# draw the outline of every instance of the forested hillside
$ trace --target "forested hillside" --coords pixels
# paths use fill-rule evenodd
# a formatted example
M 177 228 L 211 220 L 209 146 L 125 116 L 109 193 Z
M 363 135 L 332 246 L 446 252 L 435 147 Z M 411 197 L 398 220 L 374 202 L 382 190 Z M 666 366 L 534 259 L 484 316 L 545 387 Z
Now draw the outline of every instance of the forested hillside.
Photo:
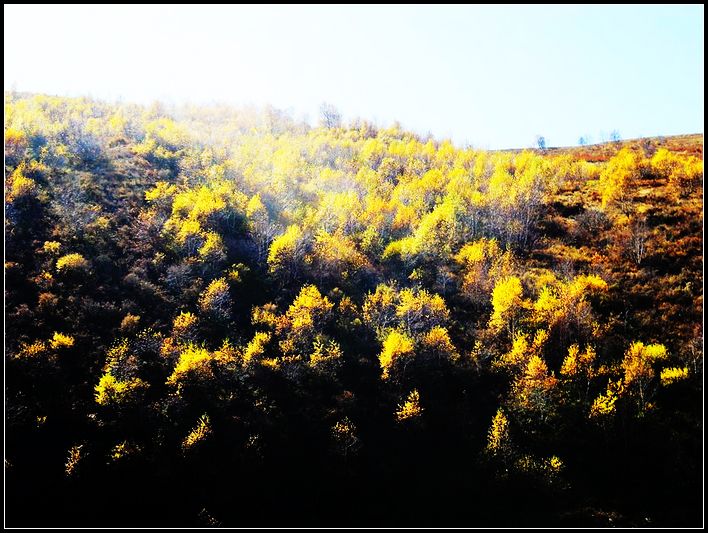
M 702 513 L 703 136 L 644 140 L 568 150 L 486 152 L 360 121 L 344 126 L 332 108 L 314 128 L 275 109 L 142 106 L 36 95 L 5 93 L 5 459 L 7 525 L 440 526 L 622 525 L 631 526 L 700 525 Z

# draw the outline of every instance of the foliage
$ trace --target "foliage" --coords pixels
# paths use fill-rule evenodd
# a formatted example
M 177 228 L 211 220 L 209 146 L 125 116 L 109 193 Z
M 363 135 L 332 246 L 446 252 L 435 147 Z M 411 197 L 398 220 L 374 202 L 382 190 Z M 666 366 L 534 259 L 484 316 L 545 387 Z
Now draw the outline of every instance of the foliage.
M 9 92 L 5 104 L 5 282 L 8 523 L 36 515 L 36 489 L 54 525 L 257 523 L 264 516 L 287 517 L 288 525 L 334 523 L 356 510 L 364 525 L 373 515 L 382 524 L 611 525 L 647 525 L 695 525 L 701 484 L 702 314 L 702 137 L 674 137 L 560 149 L 489 152 L 362 121 L 346 124 L 332 106 L 323 107 L 323 127 L 313 127 L 276 109 L 126 104 Z
M 405 401 L 399 405 L 395 414 L 396 419 L 399 423 L 414 420 L 420 418 L 424 410 L 420 404 L 420 393 L 415 389 L 409 393 Z

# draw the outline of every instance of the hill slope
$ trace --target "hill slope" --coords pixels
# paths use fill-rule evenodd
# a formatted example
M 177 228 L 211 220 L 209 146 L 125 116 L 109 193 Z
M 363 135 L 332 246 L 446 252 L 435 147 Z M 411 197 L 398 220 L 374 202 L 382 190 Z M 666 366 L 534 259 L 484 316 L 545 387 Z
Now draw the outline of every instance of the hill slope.
M 698 525 L 701 519 L 702 320 L 702 150 L 695 135 L 539 152 L 483 152 L 419 138 L 398 128 L 378 129 L 364 122 L 347 127 L 311 128 L 276 110 L 142 107 L 36 95 L 6 95 L 6 399 L 7 525 L 291 525 Z

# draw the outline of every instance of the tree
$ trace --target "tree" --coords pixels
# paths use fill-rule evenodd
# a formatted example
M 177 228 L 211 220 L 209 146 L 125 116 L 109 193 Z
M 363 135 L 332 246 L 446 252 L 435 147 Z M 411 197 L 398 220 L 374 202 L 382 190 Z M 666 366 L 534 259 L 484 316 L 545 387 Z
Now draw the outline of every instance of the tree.
M 415 355 L 413 339 L 405 333 L 395 330 L 391 330 L 383 343 L 382 351 L 379 356 L 380 365 L 383 371 L 382 378 L 387 379 L 394 374 L 398 374 L 405 371 L 405 368 Z
M 199 306 L 202 311 L 210 317 L 219 321 L 228 321 L 232 304 L 232 300 L 229 291 L 229 287 L 225 278 L 219 278 L 212 281 L 199 297 Z
M 320 122 L 321 126 L 331 129 L 334 128 L 339 128 L 341 125 L 341 115 L 334 105 L 325 102 L 320 105 Z
M 301 268 L 301 262 L 305 256 L 306 248 L 306 242 L 304 233 L 299 226 L 294 224 L 289 226 L 285 232 L 273 240 L 270 247 L 267 260 L 270 272 L 279 276 L 285 280 L 290 280 L 296 278 Z
M 599 186 L 602 197 L 602 202 L 603 208 L 616 205 L 622 210 L 628 212 L 631 208 L 630 196 L 632 191 L 633 184 L 639 179 L 643 164 L 642 157 L 627 147 L 623 147 L 616 155 L 612 157 L 603 170 L 600 175 Z
M 420 404 L 420 395 L 417 389 L 413 389 L 409 394 L 404 402 L 399 405 L 395 415 L 396 421 L 400 423 L 413 421 L 420 418 L 424 411 Z
M 493 289 L 491 301 L 493 309 L 488 326 L 494 330 L 498 331 L 506 327 L 510 335 L 514 335 L 516 320 L 524 304 L 522 297 L 523 291 L 520 279 L 514 276 L 509 276 L 498 281 Z
M 545 151 L 546 147 L 546 141 L 545 137 L 541 135 L 537 135 L 536 138 L 535 142 L 539 150 Z
M 668 359 L 668 353 L 666 347 L 661 344 L 654 344 L 646 345 L 639 341 L 633 343 L 628 349 L 622 362 L 622 368 L 624 371 L 623 382 L 624 388 L 636 397 L 638 405 L 641 411 L 645 410 L 651 395 L 650 388 L 656 378 L 656 374 L 653 364 Z

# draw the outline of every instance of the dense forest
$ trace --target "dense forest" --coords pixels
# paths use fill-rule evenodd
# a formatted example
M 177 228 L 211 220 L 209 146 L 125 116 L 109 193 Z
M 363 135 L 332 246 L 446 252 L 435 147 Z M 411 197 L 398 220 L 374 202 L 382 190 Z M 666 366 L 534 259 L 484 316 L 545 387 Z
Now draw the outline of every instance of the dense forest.
M 565 150 L 483 151 L 360 120 L 344 125 L 335 109 L 325 106 L 317 128 L 276 109 L 115 104 L 88 99 L 5 93 L 5 427 L 6 520 L 8 526 L 485 526 L 637 526 L 700 525 L 702 520 L 703 136 L 627 140 Z

